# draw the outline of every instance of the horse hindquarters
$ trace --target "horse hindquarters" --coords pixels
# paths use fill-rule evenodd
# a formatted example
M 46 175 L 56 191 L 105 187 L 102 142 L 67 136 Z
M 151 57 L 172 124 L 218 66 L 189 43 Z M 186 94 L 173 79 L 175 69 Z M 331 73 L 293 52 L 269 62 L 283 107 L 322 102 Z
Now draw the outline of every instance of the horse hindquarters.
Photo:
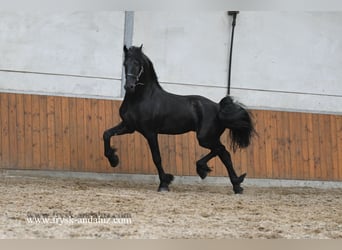
M 216 112 L 206 112 L 206 119 L 202 120 L 201 128 L 198 132 L 197 137 L 199 141 L 200 145 L 211 150 L 209 154 L 205 156 L 197 162 L 197 172 L 203 180 L 211 170 L 206 163 L 213 157 L 218 156 L 226 167 L 235 193 L 242 193 L 243 189 L 240 185 L 243 181 L 246 175 L 246 173 L 238 177 L 234 169 L 230 154 L 222 144 L 220 141 L 220 136 L 223 132 L 225 128 L 229 128 L 232 141 L 232 145 L 234 149 L 237 147 L 247 147 L 250 143 L 251 137 L 254 131 L 253 123 L 249 114 L 243 107 L 236 103 L 235 104 L 229 96 L 222 99 Z

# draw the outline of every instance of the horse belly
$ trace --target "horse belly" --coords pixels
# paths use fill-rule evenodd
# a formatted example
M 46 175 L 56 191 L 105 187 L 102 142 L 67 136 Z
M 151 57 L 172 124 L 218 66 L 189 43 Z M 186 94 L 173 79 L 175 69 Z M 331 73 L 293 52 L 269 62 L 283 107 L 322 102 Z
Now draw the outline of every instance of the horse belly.
M 158 132 L 161 134 L 182 134 L 191 131 L 195 131 L 196 127 L 195 123 L 193 119 L 189 119 L 189 117 L 178 117 L 174 119 L 171 117 L 167 117 L 163 122 L 163 124 L 159 127 Z

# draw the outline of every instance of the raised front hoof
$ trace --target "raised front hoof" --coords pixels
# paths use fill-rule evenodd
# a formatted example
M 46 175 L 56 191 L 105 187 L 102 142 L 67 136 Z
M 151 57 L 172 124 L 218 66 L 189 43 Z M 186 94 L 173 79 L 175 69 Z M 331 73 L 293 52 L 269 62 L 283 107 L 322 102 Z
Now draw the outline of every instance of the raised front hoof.
M 234 186 L 233 189 L 235 194 L 243 194 L 243 190 L 245 190 L 240 186 Z
M 161 185 L 158 189 L 158 192 L 169 192 L 169 190 L 170 192 L 169 187 L 164 187 L 166 186 L 161 187 Z
M 210 173 L 212 170 L 206 165 L 197 165 L 196 170 L 198 175 L 199 175 L 201 179 L 205 179 L 207 177 L 208 173 Z
M 113 154 L 109 157 L 108 156 L 108 160 L 111 166 L 112 167 L 114 168 L 118 166 L 119 162 L 119 158 L 118 157 L 115 153 Z

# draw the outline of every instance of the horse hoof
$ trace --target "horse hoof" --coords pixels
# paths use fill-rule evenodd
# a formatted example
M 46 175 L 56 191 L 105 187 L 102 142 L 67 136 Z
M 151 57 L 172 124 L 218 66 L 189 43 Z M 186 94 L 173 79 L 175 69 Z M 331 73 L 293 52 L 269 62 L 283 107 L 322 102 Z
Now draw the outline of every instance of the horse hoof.
M 245 190 L 243 188 L 239 186 L 235 186 L 234 188 L 233 186 L 234 193 L 237 194 L 243 194 L 243 190 Z
M 197 165 L 197 166 L 196 170 L 198 175 L 199 175 L 202 180 L 206 178 L 208 173 L 210 173 L 212 170 L 206 165 Z
M 247 174 L 248 173 L 245 173 L 243 174 L 238 178 L 240 183 L 242 183 L 244 180 Z
M 109 160 L 111 167 L 112 167 L 114 168 L 118 166 L 119 162 L 119 159 L 117 155 L 115 154 L 112 155 L 112 156 L 107 159 Z
M 159 187 L 158 190 L 158 192 L 169 192 L 169 188 L 167 187 Z

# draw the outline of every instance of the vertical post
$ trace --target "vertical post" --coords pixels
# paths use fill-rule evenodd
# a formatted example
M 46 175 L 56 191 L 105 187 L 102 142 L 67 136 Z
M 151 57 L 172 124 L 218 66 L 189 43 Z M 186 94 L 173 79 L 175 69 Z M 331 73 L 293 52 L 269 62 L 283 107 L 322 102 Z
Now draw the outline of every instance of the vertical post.
M 123 44 L 127 46 L 128 47 L 132 46 L 133 42 L 134 21 L 134 11 L 125 11 L 124 31 L 124 35 Z M 121 91 L 121 97 L 123 97 L 125 93 L 124 84 L 125 86 L 125 80 L 124 69 L 122 66 L 122 72 Z
M 232 57 L 233 47 L 234 33 L 236 22 L 236 17 L 239 12 L 240 11 L 228 11 L 228 15 L 233 17 L 232 26 L 231 38 L 230 45 L 229 61 L 228 70 L 228 80 L 227 95 L 230 95 L 231 79 L 231 75 Z

